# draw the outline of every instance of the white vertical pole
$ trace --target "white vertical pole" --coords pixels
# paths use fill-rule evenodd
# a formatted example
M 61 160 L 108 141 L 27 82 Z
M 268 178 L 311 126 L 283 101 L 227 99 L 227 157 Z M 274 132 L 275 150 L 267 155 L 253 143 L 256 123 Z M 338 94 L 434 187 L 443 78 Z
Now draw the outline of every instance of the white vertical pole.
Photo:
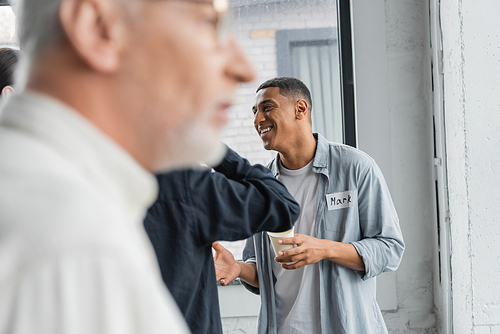
M 429 4 L 430 40 L 431 44 L 432 82 L 433 87 L 432 98 L 432 105 L 434 124 L 434 142 L 435 146 L 434 169 L 434 174 L 436 193 L 436 202 L 438 210 L 436 213 L 439 224 L 439 231 L 437 231 L 436 248 L 439 252 L 435 267 L 438 278 L 434 281 L 437 285 L 435 288 L 435 300 L 440 316 L 441 332 L 447 334 L 453 333 L 452 295 L 451 266 L 451 244 L 450 217 L 448 195 L 448 187 L 446 157 L 445 127 L 443 74 L 443 59 L 442 36 L 440 16 L 440 0 L 430 0 Z

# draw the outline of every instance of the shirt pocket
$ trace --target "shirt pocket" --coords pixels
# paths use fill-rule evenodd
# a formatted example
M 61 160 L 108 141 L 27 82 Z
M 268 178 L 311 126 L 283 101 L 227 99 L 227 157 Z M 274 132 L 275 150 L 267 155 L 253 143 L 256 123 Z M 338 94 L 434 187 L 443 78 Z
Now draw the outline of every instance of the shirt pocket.
M 337 237 L 341 239 L 347 233 L 348 235 L 353 228 L 351 225 L 357 221 L 357 190 L 349 190 L 346 191 L 327 194 L 324 198 L 325 202 L 325 220 L 324 222 L 326 230 L 336 232 Z
M 332 210 L 326 212 L 324 224 L 325 224 L 325 229 L 329 231 L 333 231 L 341 233 L 344 233 L 348 228 L 349 223 L 352 219 L 353 208 L 342 208 L 344 209 Z

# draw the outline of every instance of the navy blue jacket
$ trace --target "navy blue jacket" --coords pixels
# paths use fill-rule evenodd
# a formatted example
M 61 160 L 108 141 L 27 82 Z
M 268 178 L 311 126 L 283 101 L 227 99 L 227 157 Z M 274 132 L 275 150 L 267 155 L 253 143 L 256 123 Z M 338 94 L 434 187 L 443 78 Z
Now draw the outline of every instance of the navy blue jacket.
M 145 227 L 157 255 L 163 279 L 177 303 L 193 334 L 206 333 L 213 334 L 222 333 L 215 272 L 211 246 L 213 242 L 218 240 L 233 241 L 247 238 L 260 231 L 284 231 L 292 227 L 299 215 L 300 208 L 281 182 L 274 177 L 270 170 L 260 165 L 252 165 L 229 148 L 221 164 L 214 168 L 215 173 L 208 169 L 195 169 L 175 171 L 157 175 L 160 188 L 158 199 L 149 210 L 145 219 Z

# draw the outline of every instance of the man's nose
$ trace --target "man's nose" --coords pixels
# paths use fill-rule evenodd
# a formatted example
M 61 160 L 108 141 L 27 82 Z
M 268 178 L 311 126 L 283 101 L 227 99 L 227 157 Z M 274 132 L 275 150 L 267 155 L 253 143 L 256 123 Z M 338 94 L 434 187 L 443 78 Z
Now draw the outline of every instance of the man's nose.
M 254 116 L 254 125 L 257 126 L 265 120 L 265 116 L 263 112 L 257 111 Z
M 231 57 L 226 70 L 228 75 L 238 82 L 249 82 L 254 80 L 256 75 L 254 68 L 246 56 L 241 48 L 237 43 L 234 38 L 234 36 L 230 36 L 228 42 L 228 47 L 231 53 Z

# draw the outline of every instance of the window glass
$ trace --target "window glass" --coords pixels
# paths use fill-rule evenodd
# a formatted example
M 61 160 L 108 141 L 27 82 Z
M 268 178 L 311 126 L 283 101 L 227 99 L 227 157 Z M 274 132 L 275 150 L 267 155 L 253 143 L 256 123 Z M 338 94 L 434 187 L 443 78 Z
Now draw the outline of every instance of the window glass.
M 12 9 L 10 6 L 0 6 L 0 47 L 7 47 L 18 48 L 18 40 L 16 34 L 16 19 Z
M 279 75 L 288 75 L 299 78 L 308 86 L 311 91 L 313 103 L 312 119 L 314 132 L 319 132 L 330 141 L 343 142 L 343 123 L 341 97 L 341 82 L 339 56 L 337 43 L 337 39 L 329 38 L 322 39 L 322 37 L 315 34 L 318 29 L 310 29 L 305 32 L 311 32 L 312 39 L 306 40 L 289 42 L 288 48 L 290 56 L 291 70 L 283 73 L 279 73 Z M 281 57 L 278 56 L 278 62 Z

